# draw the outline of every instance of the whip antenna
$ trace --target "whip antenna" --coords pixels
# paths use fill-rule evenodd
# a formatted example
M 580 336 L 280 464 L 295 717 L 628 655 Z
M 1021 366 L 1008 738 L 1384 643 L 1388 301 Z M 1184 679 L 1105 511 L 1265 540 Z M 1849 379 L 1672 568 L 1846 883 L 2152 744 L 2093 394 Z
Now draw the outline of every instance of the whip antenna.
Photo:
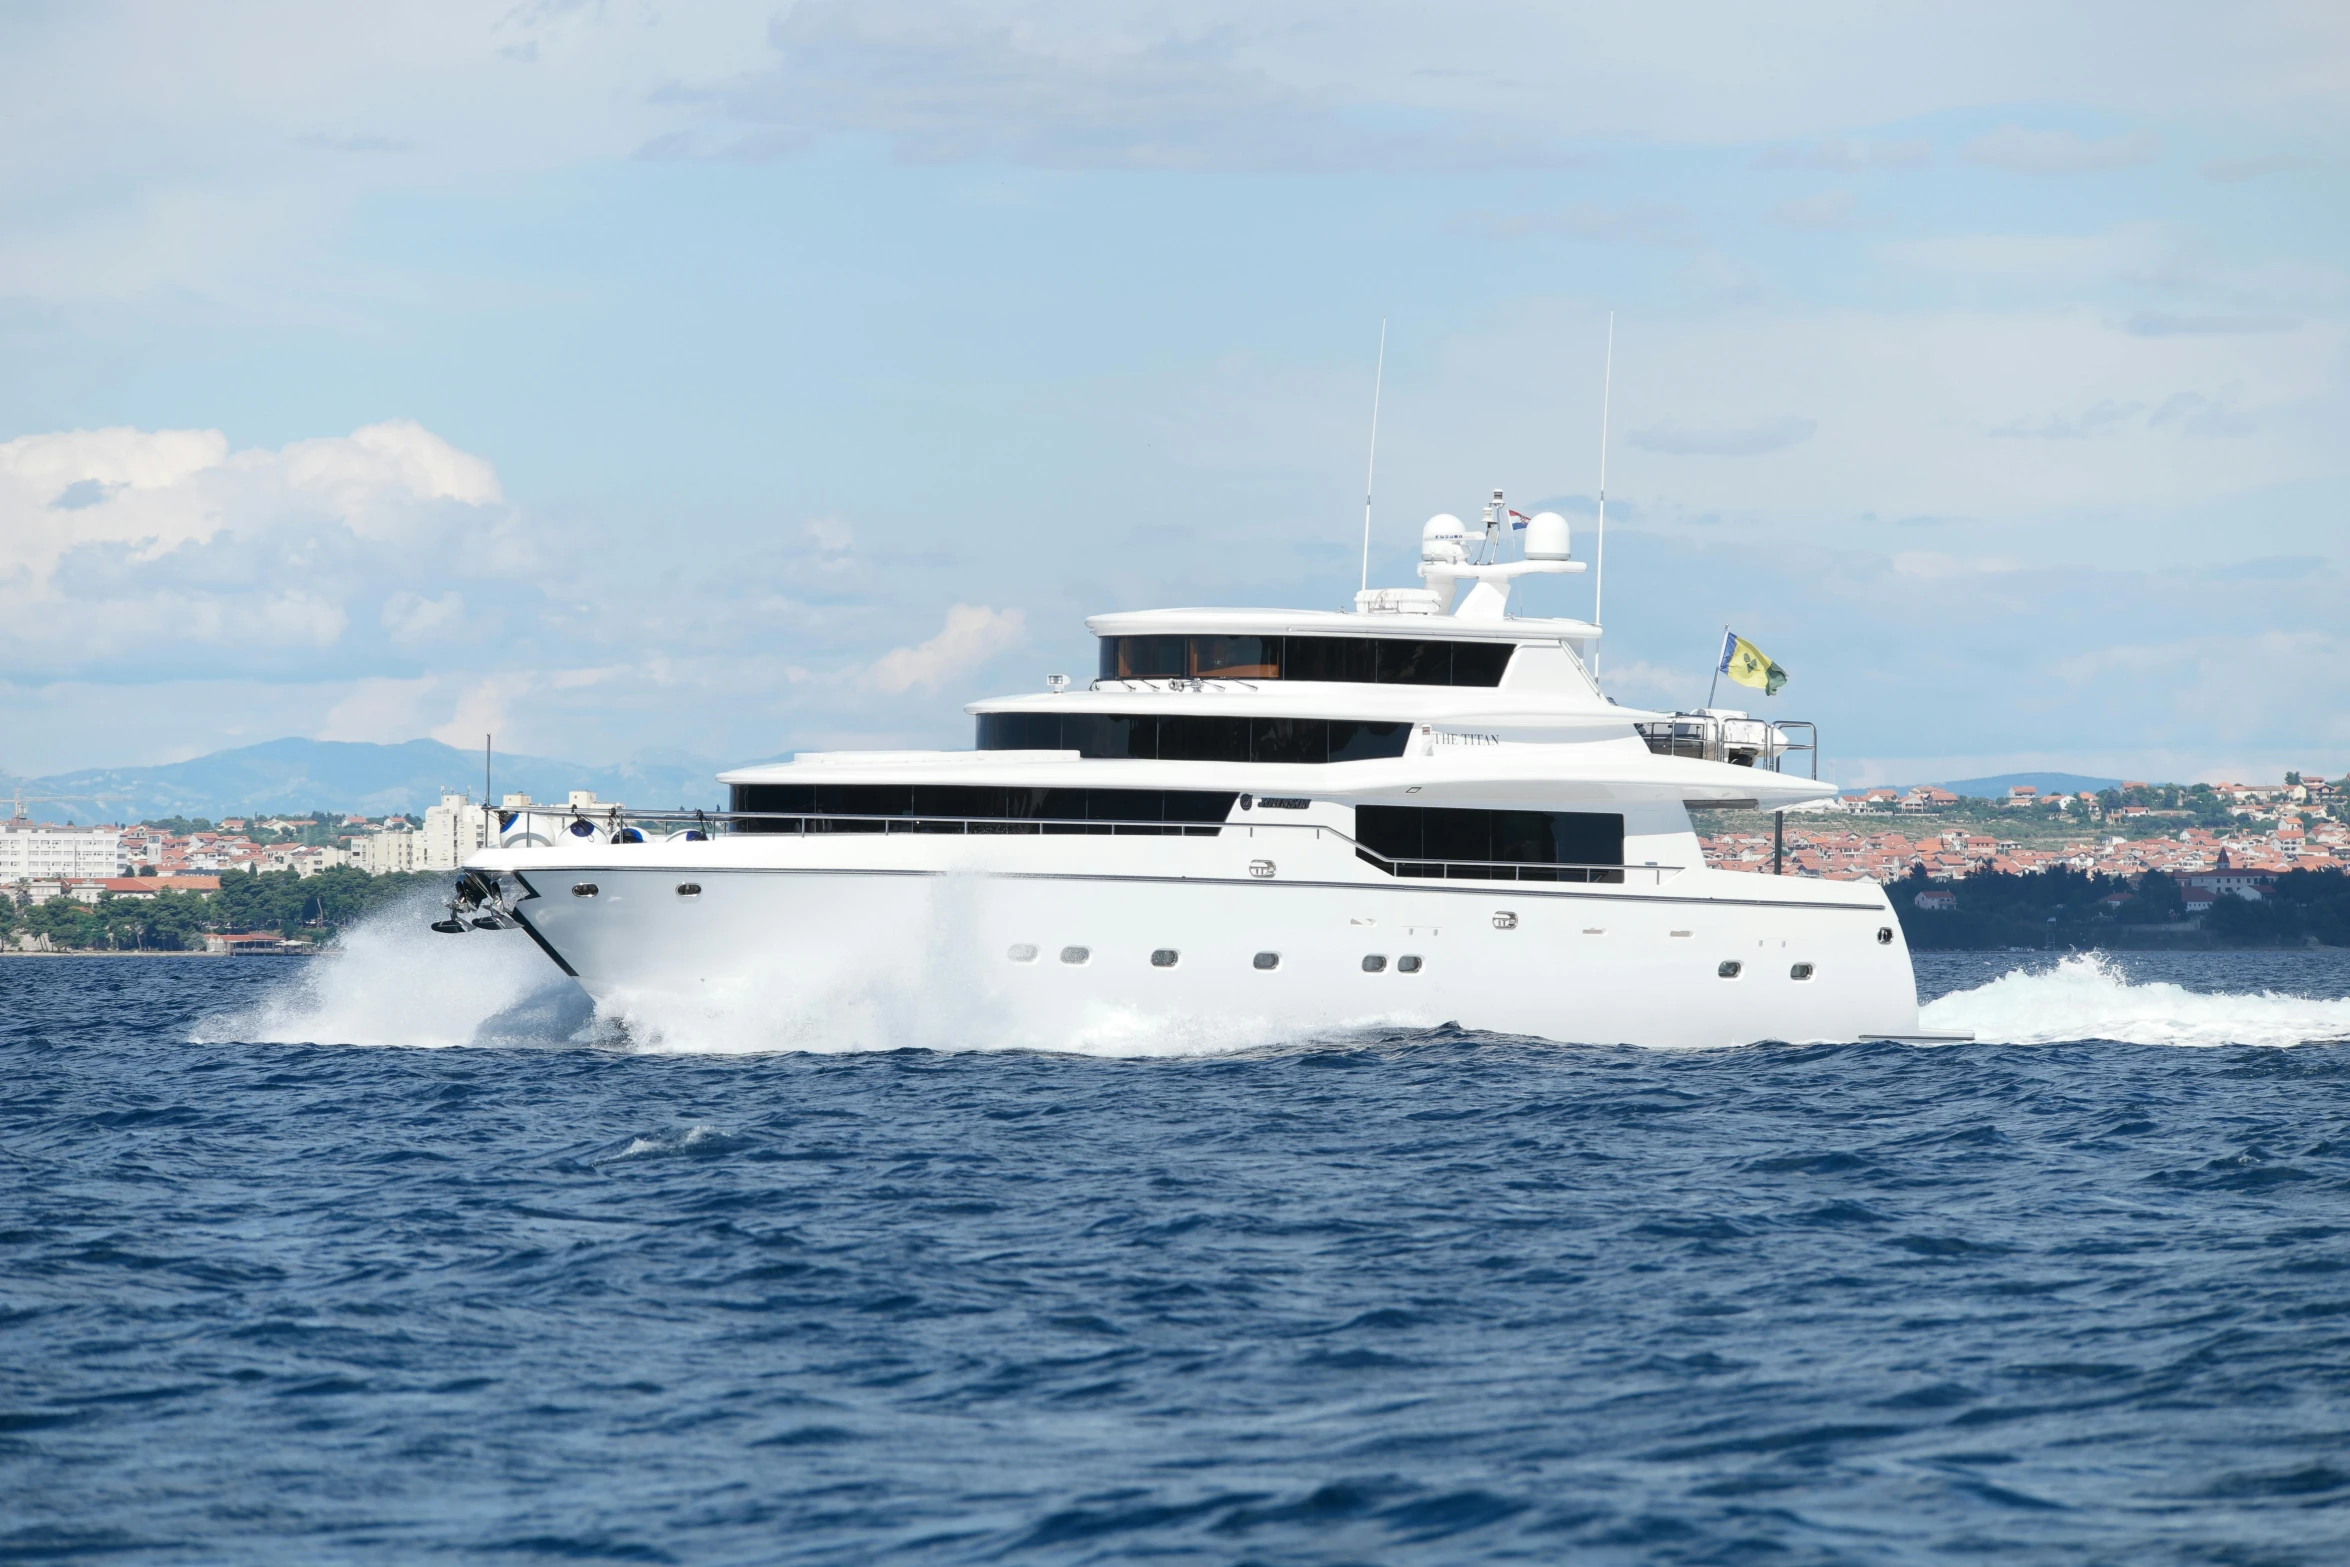
M 1601 617 L 1604 583 L 1605 478 L 1608 448 L 1607 434 L 1612 384 L 1612 343 L 1614 314 L 1611 310 L 1608 319 L 1605 366 L 1603 373 L 1603 402 L 1599 457 L 1599 471 L 1593 622 L 1596 627 L 1604 625 Z M 1595 640 L 1592 651 L 1591 672 L 1596 676 L 1599 650 Z
M 1372 508 L 1372 492 L 1375 473 L 1376 443 L 1380 394 L 1383 380 L 1384 343 L 1387 321 L 1383 318 L 1381 323 L 1378 353 L 1375 371 L 1374 398 L 1371 420 L 1370 449 L 1366 473 L 1365 515 L 1362 544 L 1362 567 L 1360 588 L 1367 590 Z

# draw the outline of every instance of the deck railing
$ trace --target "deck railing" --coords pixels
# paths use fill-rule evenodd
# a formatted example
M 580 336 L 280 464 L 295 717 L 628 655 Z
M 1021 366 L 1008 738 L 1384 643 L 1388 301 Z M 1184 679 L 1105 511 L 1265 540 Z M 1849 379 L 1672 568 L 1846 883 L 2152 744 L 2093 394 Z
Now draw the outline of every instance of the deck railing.
M 1789 769 L 1789 759 L 1800 753 L 1807 758 L 1808 776 L 1817 779 L 1818 755 L 1817 726 L 1812 721 L 1722 717 L 1706 713 L 1678 713 L 1667 719 L 1640 722 L 1634 725 L 1653 754 L 1723 762 L 1783 773 Z M 1804 737 L 1798 742 L 1794 731 L 1801 731 Z
M 1368 847 L 1343 830 L 1329 824 L 1228 820 L 1217 822 L 927 816 L 887 816 L 821 812 L 799 813 L 640 810 L 614 807 L 591 813 L 558 807 L 543 811 L 522 810 L 499 813 L 512 819 L 534 814 L 557 826 L 560 836 L 623 844 L 665 841 L 705 841 L 721 830 L 746 835 L 824 836 L 885 834 L 1219 836 L 1229 829 L 1237 836 L 1325 834 L 1352 849 L 1360 860 L 1397 878 L 1660 885 L 1684 869 L 1679 866 L 1497 861 L 1388 856 Z

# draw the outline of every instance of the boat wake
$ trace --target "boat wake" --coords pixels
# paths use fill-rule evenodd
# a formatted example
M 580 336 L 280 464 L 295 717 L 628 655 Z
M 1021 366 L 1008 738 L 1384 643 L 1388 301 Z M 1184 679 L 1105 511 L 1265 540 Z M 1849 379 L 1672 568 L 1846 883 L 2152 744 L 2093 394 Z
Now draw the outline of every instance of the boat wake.
M 2273 991 L 2207 993 L 2165 981 L 2132 981 L 2117 965 L 2099 954 L 2069 956 L 2052 969 L 2014 971 L 1974 988 L 1941 997 L 1921 1010 L 1921 1025 L 1931 1031 L 1972 1032 L 1980 1042 L 2026 1045 L 2101 1040 L 2160 1046 L 2284 1046 L 2350 1040 L 2350 999 L 2305 997 Z

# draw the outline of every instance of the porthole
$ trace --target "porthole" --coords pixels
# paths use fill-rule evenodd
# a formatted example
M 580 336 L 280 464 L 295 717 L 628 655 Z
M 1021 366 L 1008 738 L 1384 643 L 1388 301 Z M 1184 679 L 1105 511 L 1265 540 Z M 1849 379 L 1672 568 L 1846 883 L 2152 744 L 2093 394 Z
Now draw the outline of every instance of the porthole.
M 1722 979 L 1735 979 L 1741 976 L 1743 965 L 1739 960 L 1725 960 L 1717 966 L 1717 975 Z
M 1815 972 L 1815 965 L 1807 962 L 1792 964 L 1790 971 L 1790 979 L 1798 981 L 1806 981 L 1811 979 Z
M 1262 971 L 1276 970 L 1281 962 L 1278 952 L 1257 952 L 1252 959 L 1253 968 Z
M 1679 939 L 1692 937 L 1693 932 L 1689 930 L 1674 930 L 1669 932 L 1669 937 Z
M 1009 960 L 1018 963 L 1030 963 L 1035 961 L 1038 955 L 1038 949 L 1034 944 L 1020 943 L 1010 947 L 1007 954 Z
M 1080 966 L 1090 962 L 1090 949 L 1083 946 L 1066 946 L 1060 950 L 1059 957 L 1062 963 L 1074 966 Z
M 1179 960 L 1179 953 L 1174 949 L 1157 949 L 1152 952 L 1150 960 L 1153 967 L 1165 969 L 1175 967 Z
M 1515 929 L 1518 924 L 1518 919 L 1515 913 L 1510 911 L 1496 911 L 1492 917 L 1492 924 L 1494 928 L 1501 930 Z
M 572 885 L 571 892 L 575 897 L 592 898 L 598 895 L 599 888 L 596 883 L 584 882 Z
M 1421 957 L 1414 955 L 1405 955 L 1398 958 L 1396 964 L 1397 972 L 1405 974 L 1416 974 L 1422 971 L 1423 961 Z
M 1374 955 L 1365 955 L 1360 966 L 1365 973 L 1380 973 L 1386 969 L 1388 960 L 1384 955 Z
M 702 891 L 700 884 L 691 882 L 678 884 L 676 891 L 677 895 L 682 898 L 698 898 Z
M 1892 927 L 1880 927 L 1876 934 L 1876 940 L 1881 945 L 1890 945 L 1894 938 L 1894 931 Z

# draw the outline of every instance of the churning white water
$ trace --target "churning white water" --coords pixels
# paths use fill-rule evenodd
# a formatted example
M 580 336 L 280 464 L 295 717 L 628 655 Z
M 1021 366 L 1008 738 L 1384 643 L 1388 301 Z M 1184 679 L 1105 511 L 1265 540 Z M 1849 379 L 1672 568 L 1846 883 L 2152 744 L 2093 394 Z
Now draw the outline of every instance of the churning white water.
M 2132 981 L 2111 961 L 2095 953 L 2068 957 L 2052 969 L 2014 971 L 1975 988 L 1945 995 L 1922 1009 L 1922 1026 L 1933 1031 L 1971 1031 L 1982 1043 L 2041 1044 L 2083 1040 L 2111 1040 L 2137 1044 L 2193 1046 L 2240 1045 L 2283 1046 L 2350 1039 L 2350 999 L 2306 997 L 2272 991 L 2202 993 L 2165 980 Z

